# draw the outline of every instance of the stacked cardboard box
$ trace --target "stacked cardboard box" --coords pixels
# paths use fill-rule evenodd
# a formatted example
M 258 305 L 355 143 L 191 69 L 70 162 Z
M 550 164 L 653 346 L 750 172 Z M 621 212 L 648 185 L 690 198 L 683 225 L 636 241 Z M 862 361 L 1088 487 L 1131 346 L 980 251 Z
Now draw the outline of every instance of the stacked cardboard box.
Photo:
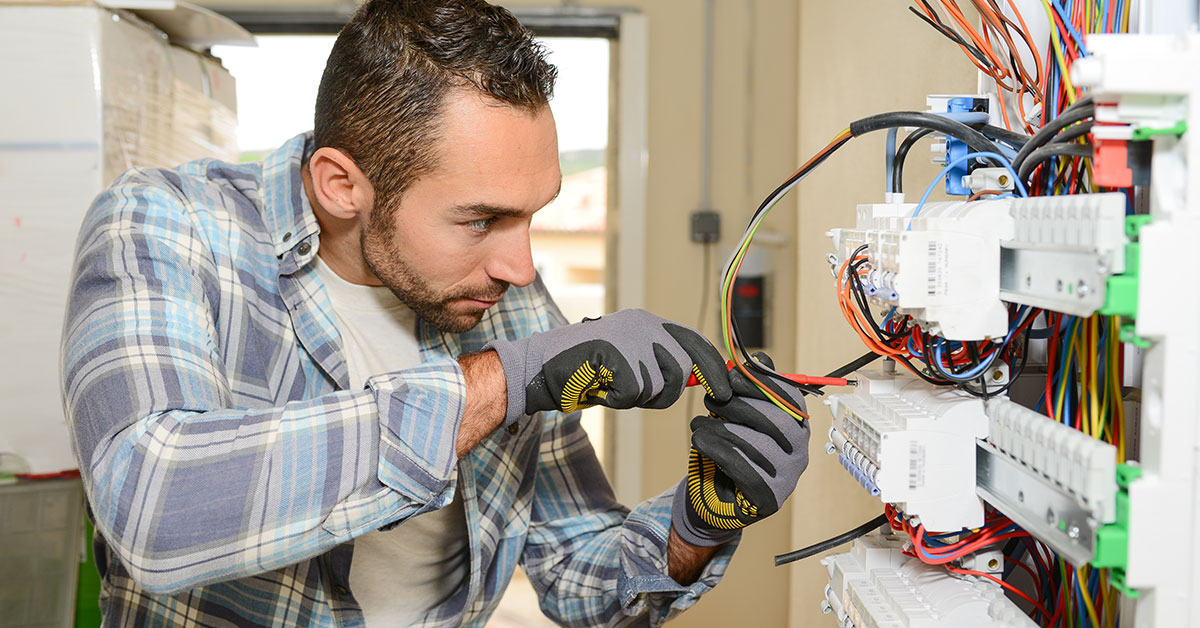
M 95 195 L 124 171 L 138 166 L 171 166 L 202 157 L 237 159 L 234 78 L 213 58 L 171 45 L 164 33 L 130 13 L 86 4 L 20 5 L 0 1 L 0 357 L 0 451 L 21 456 L 32 473 L 50 472 L 77 467 L 63 416 L 58 367 L 61 329 L 75 240 L 82 217 Z

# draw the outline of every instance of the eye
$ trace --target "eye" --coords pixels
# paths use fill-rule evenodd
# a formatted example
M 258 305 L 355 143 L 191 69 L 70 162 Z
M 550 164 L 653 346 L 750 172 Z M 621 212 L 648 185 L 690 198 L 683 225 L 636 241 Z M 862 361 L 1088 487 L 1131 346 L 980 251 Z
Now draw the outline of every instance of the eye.
M 467 226 L 473 230 L 480 232 L 485 232 L 493 225 L 496 220 L 495 216 L 487 218 L 467 222 Z

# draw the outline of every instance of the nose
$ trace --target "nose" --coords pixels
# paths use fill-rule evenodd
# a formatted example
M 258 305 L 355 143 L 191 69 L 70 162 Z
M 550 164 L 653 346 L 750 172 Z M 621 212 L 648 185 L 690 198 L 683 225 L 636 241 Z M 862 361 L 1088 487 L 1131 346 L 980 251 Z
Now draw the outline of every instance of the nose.
M 488 269 L 488 273 L 491 278 L 511 284 L 518 287 L 523 287 L 532 283 L 537 275 L 532 258 L 528 224 L 511 230 L 508 237 L 496 240 L 497 248 L 492 257 Z

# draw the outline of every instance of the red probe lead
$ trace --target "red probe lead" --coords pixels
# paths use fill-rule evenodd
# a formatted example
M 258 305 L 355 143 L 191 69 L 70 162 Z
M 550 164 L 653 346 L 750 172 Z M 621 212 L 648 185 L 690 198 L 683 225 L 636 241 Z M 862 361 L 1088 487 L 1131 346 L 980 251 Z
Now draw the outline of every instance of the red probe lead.
M 844 386 L 853 385 L 850 381 L 844 378 L 826 377 L 812 376 L 797 374 L 779 373 L 785 378 L 798 384 L 805 385 Z M 690 387 L 698 385 L 699 383 L 694 372 L 690 376 L 686 385 Z M 736 364 L 730 359 L 727 363 L 727 368 L 732 370 Z

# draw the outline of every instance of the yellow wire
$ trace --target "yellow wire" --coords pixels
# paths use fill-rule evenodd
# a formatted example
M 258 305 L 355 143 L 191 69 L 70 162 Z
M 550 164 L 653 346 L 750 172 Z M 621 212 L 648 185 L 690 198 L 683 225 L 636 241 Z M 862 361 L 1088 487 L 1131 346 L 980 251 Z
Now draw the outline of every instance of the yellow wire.
M 1100 439 L 1103 418 L 1098 397 L 1098 384 L 1097 380 L 1098 368 L 1098 361 L 1101 356 L 1099 341 L 1099 325 L 1100 317 L 1095 314 L 1089 321 L 1091 336 L 1089 343 L 1089 371 L 1088 387 L 1090 394 L 1090 400 L 1092 408 L 1092 436 Z
M 1099 623 L 1094 606 L 1086 588 L 1083 584 L 1085 581 L 1082 568 L 1076 568 L 1077 585 L 1083 594 L 1080 595 L 1084 603 L 1093 626 L 1099 625 Z
M 726 275 L 722 281 L 721 299 L 720 308 L 723 324 L 721 325 L 723 342 L 731 359 L 737 360 L 736 350 L 730 336 L 730 314 L 727 306 L 735 275 L 734 271 L 743 259 L 758 228 L 767 215 L 783 197 L 783 194 L 770 205 L 766 207 L 761 218 L 750 229 L 740 246 Z M 756 384 L 759 389 L 777 406 L 798 421 L 805 419 L 791 410 L 776 399 L 773 392 Z M 837 134 L 830 143 L 831 145 L 839 141 L 846 135 L 850 133 L 850 128 L 848 127 Z
M 1076 99 L 1075 94 L 1075 89 L 1069 78 L 1069 70 L 1067 67 L 1057 29 L 1054 11 L 1048 0 L 1043 0 L 1043 4 L 1050 24 L 1051 38 L 1055 55 L 1060 71 L 1061 79 L 1066 87 L 1066 93 L 1069 104 L 1074 104 Z

